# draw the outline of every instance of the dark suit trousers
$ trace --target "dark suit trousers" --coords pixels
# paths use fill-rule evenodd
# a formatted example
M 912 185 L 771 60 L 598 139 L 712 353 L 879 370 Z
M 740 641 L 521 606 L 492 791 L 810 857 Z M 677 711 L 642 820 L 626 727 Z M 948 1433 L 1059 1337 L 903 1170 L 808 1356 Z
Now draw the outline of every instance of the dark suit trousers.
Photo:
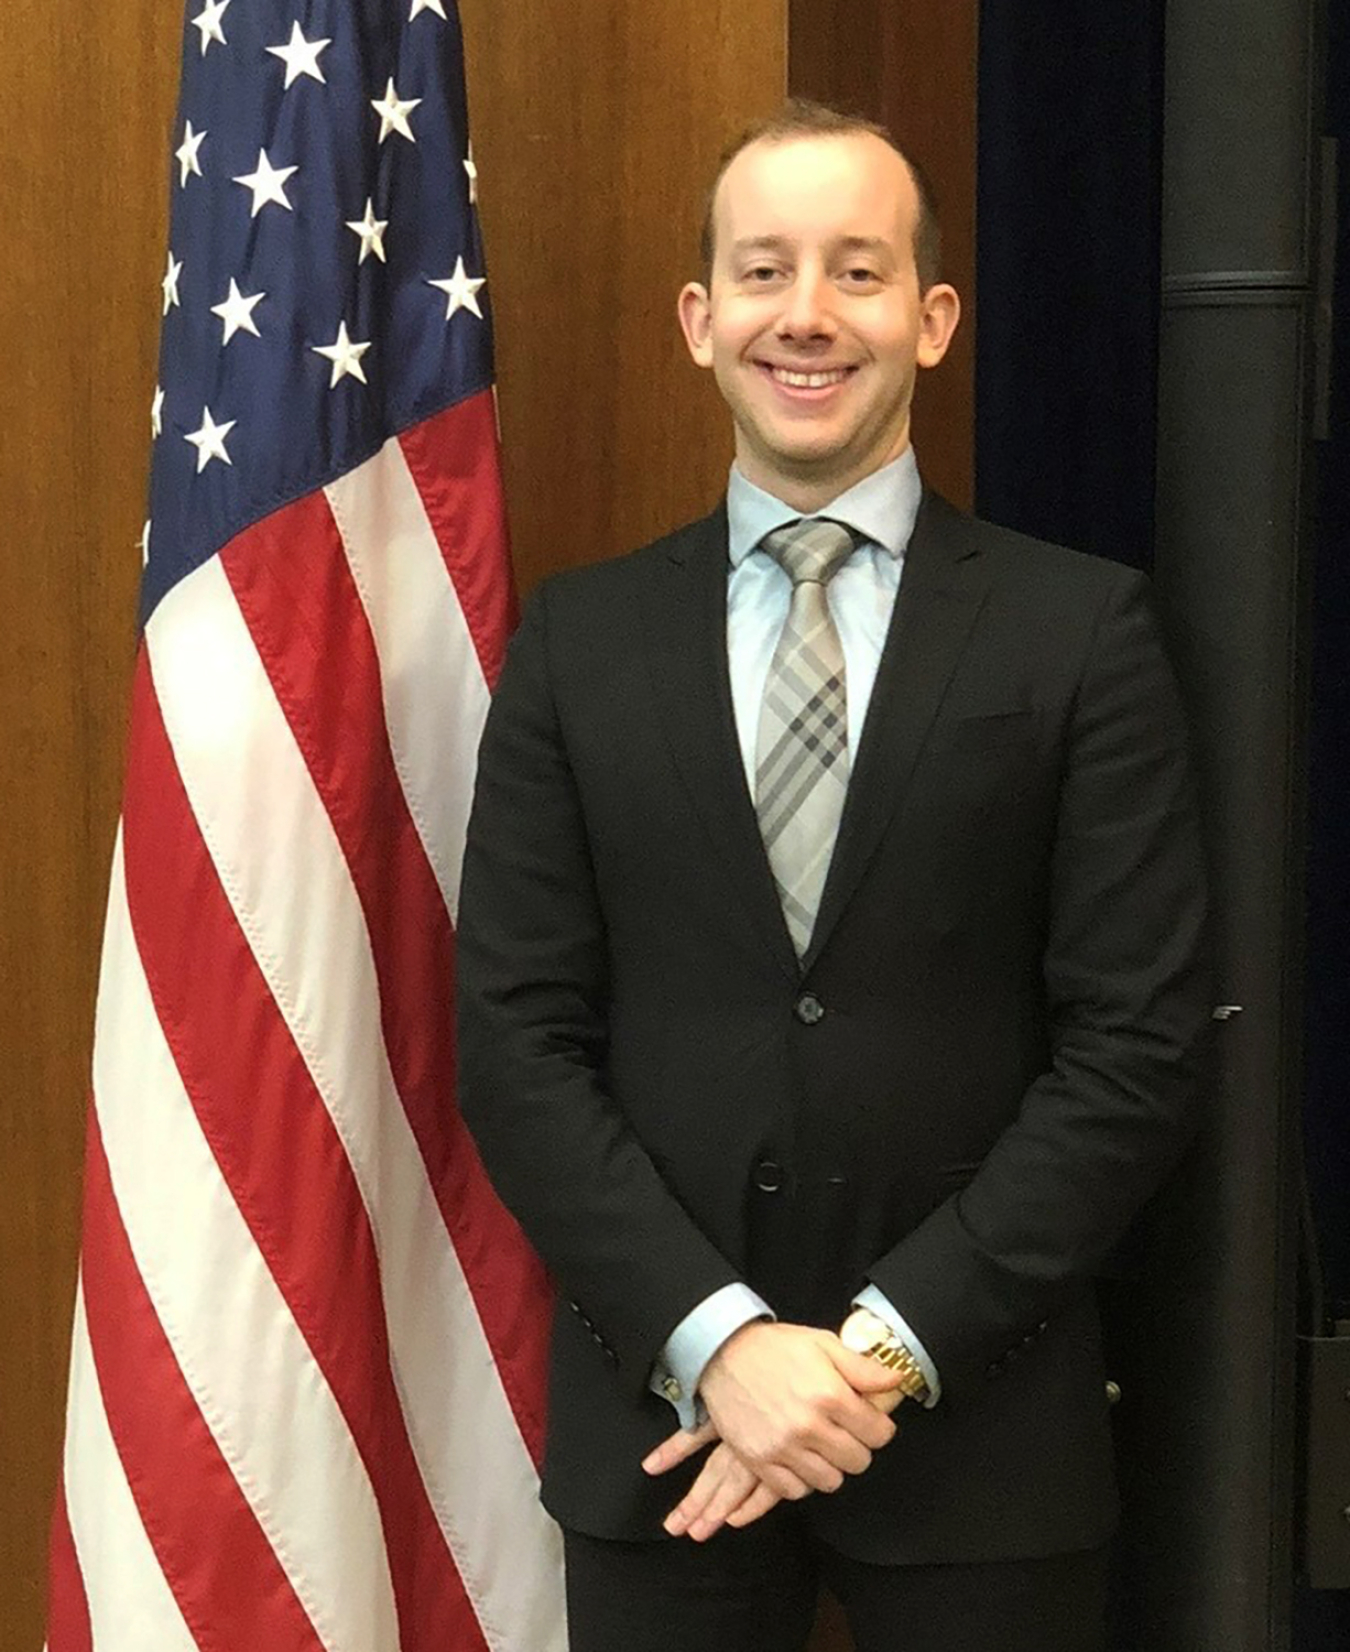
M 824 1583 L 845 1608 L 856 1652 L 1104 1652 L 1107 1550 L 1012 1561 L 885 1567 L 851 1559 L 823 1546 L 794 1507 L 781 1507 L 745 1531 L 724 1529 L 703 1546 L 688 1540 L 624 1543 L 565 1532 L 570 1652 L 803 1652 L 814 1620 L 818 1590 Z

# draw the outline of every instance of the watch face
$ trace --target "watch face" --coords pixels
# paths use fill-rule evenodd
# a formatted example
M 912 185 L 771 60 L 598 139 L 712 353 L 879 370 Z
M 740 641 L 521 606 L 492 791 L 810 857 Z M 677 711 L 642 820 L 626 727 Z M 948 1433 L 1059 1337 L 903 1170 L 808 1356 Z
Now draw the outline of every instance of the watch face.
M 868 1310 L 859 1309 L 852 1312 L 841 1327 L 840 1340 L 852 1351 L 866 1355 L 879 1343 L 886 1339 L 888 1332 L 884 1323 Z

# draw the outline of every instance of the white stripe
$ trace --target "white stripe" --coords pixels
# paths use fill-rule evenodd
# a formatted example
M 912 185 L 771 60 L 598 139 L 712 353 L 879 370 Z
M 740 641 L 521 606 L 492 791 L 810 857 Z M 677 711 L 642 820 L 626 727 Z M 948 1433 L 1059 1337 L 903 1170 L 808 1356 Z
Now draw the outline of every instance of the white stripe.
M 185 1623 L 147 1537 L 110 1430 L 90 1344 L 82 1284 L 77 1288 L 64 1454 L 64 1482 L 69 1524 L 88 1603 L 94 1652 L 139 1652 L 146 1647 L 158 1652 L 197 1652 L 196 1644 Z
M 538 1502 L 538 1483 L 392 1077 L 383 1040 L 374 962 L 361 908 L 338 839 L 279 706 L 222 569 L 210 562 L 169 594 L 148 630 L 160 704 L 195 816 L 246 936 L 340 1135 L 367 1207 L 378 1247 L 394 1369 L 410 1437 L 431 1500 L 490 1645 L 514 1652 L 550 1652 L 563 1646 L 560 1538 Z M 228 705 L 215 685 L 230 683 Z
M 130 924 L 120 834 L 113 867 L 95 1040 L 94 1099 L 113 1186 L 136 1264 L 189 1389 L 325 1646 L 333 1652 L 397 1652 L 396 1614 L 378 1507 L 348 1426 L 233 1198 L 186 1094 L 153 1004 Z
M 457 916 L 460 868 L 472 794 L 478 744 L 490 698 L 475 645 L 433 530 L 398 440 L 392 438 L 376 456 L 325 489 L 371 627 L 380 661 L 385 716 L 396 770 L 452 920 Z

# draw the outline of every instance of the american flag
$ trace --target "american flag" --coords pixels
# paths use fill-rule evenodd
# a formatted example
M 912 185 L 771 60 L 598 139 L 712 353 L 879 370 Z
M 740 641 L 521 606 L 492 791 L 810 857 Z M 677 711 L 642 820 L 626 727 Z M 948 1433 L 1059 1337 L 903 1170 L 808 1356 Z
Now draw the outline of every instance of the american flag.
M 488 306 L 454 0 L 191 0 L 172 148 L 170 245 L 159 300 L 162 323 L 142 610 L 122 820 L 115 849 L 96 1023 L 83 1233 L 62 1478 L 53 1525 L 49 1652 L 562 1652 L 561 1545 L 537 1501 L 548 1290 L 540 1268 L 490 1189 L 455 1110 L 451 1013 L 458 869 L 478 737 L 513 613 L 497 456 Z

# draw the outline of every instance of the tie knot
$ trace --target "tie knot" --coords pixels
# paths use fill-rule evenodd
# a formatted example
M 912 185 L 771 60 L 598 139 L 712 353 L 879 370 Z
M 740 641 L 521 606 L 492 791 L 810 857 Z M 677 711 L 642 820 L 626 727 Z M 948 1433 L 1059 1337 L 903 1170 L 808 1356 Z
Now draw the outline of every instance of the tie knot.
M 826 586 L 855 548 L 855 537 L 849 528 L 835 521 L 818 519 L 801 519 L 766 535 L 762 541 L 763 549 L 781 565 L 795 587 L 806 582 Z

